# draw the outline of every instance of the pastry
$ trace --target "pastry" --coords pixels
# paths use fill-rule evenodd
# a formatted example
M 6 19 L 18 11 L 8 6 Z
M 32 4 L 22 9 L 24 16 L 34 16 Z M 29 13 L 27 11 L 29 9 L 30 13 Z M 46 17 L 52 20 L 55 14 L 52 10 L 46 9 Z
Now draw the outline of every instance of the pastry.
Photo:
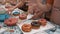
M 31 23 L 33 29 L 39 29 L 40 28 L 40 24 L 37 22 L 35 21 Z
M 15 16 L 19 16 L 21 14 L 18 12 L 14 12 L 13 15 Z
M 6 12 L 7 11 L 3 8 L 0 8 L 0 14 L 5 14 Z
M 22 26 L 22 30 L 25 32 L 30 32 L 32 28 L 30 24 L 23 24 Z
M 27 15 L 25 14 L 20 14 L 19 17 L 19 19 L 23 20 L 27 18 Z
M 11 16 L 8 14 L 0 14 L 0 22 L 4 22 L 4 20 L 9 18 Z
M 18 20 L 17 18 L 8 18 L 10 19 L 6 19 L 4 22 L 5 24 L 9 26 L 13 26 L 16 25 L 16 24 Z
M 38 22 L 39 23 L 43 26 L 45 26 L 47 22 L 46 19 L 39 19 Z

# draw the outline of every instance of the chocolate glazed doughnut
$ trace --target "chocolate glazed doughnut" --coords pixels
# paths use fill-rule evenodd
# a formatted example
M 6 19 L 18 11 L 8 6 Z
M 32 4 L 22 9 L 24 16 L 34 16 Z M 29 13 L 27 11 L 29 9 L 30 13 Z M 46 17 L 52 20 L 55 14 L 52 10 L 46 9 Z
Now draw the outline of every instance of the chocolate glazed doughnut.
M 23 25 L 22 26 L 22 30 L 25 32 L 30 32 L 32 28 L 30 24 L 25 24 Z
M 31 24 L 33 29 L 39 29 L 40 28 L 40 24 L 37 22 L 32 22 Z

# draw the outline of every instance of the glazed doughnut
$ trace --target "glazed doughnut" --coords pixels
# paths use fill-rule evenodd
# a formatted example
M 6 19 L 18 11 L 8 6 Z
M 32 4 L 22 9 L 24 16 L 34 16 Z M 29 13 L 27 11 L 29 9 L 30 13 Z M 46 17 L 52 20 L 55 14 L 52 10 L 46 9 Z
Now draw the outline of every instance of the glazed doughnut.
M 22 30 L 25 32 L 30 32 L 32 28 L 30 24 L 25 24 L 23 25 L 22 26 Z
M 31 24 L 33 29 L 39 29 L 40 28 L 40 24 L 37 22 L 32 22 Z
M 5 24 L 9 26 L 13 26 L 16 25 L 16 24 L 18 20 L 17 18 L 8 18 L 10 19 L 6 19 L 4 22 Z
M 40 19 L 39 18 L 38 23 L 41 23 L 42 26 L 45 26 L 47 22 L 46 19 Z
M 25 14 L 20 14 L 19 19 L 23 20 L 27 18 L 27 15 Z
M 15 16 L 19 16 L 21 14 L 18 12 L 14 12 L 13 15 Z

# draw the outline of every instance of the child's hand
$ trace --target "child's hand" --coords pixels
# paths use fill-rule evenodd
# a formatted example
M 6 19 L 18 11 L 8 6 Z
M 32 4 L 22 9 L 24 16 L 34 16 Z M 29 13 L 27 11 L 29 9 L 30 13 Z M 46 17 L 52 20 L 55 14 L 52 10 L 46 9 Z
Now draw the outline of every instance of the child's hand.
M 40 17 L 36 14 L 30 19 L 38 19 Z
M 28 8 L 28 14 L 33 14 L 33 8 L 34 7 L 30 6 Z
M 8 12 L 12 12 L 14 10 L 13 6 L 12 8 L 8 8 L 7 10 Z

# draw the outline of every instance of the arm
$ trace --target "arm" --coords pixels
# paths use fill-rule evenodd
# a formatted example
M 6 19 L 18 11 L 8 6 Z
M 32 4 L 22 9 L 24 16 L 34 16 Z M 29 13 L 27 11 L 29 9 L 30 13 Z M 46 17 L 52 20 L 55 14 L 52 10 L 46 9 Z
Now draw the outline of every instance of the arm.
M 26 1 L 22 0 L 15 6 L 14 5 L 14 9 L 20 7 L 22 7 L 24 4 L 25 2 Z
M 41 0 L 36 0 L 37 2 L 37 4 L 41 10 L 45 11 L 49 11 L 51 9 L 51 5 L 47 3 L 48 4 L 43 4 L 40 2 L 39 1 Z
M 22 0 L 17 4 L 15 5 L 17 6 L 13 6 L 13 7 L 8 9 L 7 11 L 11 12 L 16 8 L 22 7 L 24 5 L 25 1 L 23 0 Z
M 28 6 L 28 14 L 33 14 L 33 6 Z
M 33 17 L 32 18 L 32 19 L 36 19 L 41 17 L 43 15 L 44 11 L 40 10 L 37 14 L 36 12 Z
M 33 17 L 34 18 L 38 18 L 42 16 L 43 14 L 51 9 L 51 6 L 48 4 L 43 5 L 40 1 L 39 3 L 39 0 L 37 0 L 37 9 L 38 7 L 37 11 L 39 8 L 39 13 L 38 11 L 36 12 L 35 13 Z

